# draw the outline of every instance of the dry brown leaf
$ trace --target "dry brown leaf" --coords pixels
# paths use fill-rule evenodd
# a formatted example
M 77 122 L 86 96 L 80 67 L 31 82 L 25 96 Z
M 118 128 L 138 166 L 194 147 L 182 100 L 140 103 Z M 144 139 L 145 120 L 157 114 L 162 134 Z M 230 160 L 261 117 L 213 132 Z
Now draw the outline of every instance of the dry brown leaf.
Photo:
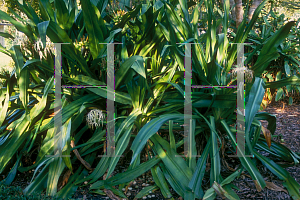
M 226 146 L 224 138 L 222 138 L 222 152 L 221 150 L 223 158 L 226 158 L 224 157 L 225 153 L 225 150 Z
M 214 184 L 212 186 L 213 190 L 214 189 L 218 196 L 219 196 L 223 199 L 226 199 L 225 193 L 227 192 L 222 188 L 222 186 L 215 181 L 214 180 Z
M 110 197 L 110 199 L 115 200 L 121 200 L 121 198 L 120 198 L 114 194 L 111 190 L 106 189 L 102 190 L 105 192 L 108 197 Z
M 288 194 L 287 190 L 283 189 L 283 188 L 278 186 L 272 182 L 269 182 L 265 181 L 266 183 L 266 187 L 271 190 L 278 191 L 282 191 Z
M 271 146 L 271 135 L 270 131 L 266 128 L 262 126 L 262 131 L 265 137 L 267 144 L 270 149 Z
M 61 187 L 64 187 L 68 182 L 69 177 L 71 176 L 71 170 L 67 170 L 63 177 L 62 181 L 58 184 L 59 186 L 59 190 L 63 188 Z
M 262 190 L 261 186 L 258 184 L 257 180 L 253 180 L 255 184 L 255 186 L 258 192 L 261 192 Z
M 131 187 L 133 183 L 133 181 L 131 181 L 125 188 L 125 193 L 127 193 L 129 187 Z

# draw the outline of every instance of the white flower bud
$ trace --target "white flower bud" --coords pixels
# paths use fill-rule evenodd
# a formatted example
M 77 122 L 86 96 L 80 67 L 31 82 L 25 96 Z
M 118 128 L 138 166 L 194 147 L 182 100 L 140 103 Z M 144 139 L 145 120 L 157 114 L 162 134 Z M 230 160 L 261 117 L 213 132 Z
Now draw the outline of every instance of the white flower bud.
M 86 120 L 88 124 L 89 127 L 93 129 L 94 125 L 96 128 L 100 126 L 101 120 L 102 122 L 102 127 L 103 125 L 104 115 L 101 110 L 97 109 L 94 109 L 90 111 L 87 115 Z

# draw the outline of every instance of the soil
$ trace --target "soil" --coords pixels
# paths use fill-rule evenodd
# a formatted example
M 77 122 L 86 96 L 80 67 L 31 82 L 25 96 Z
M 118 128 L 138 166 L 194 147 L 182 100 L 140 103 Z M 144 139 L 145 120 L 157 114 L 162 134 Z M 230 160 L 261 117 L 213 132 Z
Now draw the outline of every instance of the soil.
M 300 104 L 287 105 L 287 103 L 282 101 L 273 103 L 263 110 L 277 116 L 277 126 L 275 135 L 282 135 L 285 145 L 298 154 L 300 151 Z M 292 199 L 289 194 L 281 191 L 276 191 L 266 188 L 260 192 L 257 191 L 254 183 L 251 178 L 247 177 L 246 173 L 233 181 L 233 184 L 237 186 L 241 191 L 235 190 L 235 191 L 241 199 L 269 199 L 267 200 L 276 199 L 286 199 L 284 200 Z M 132 195 L 128 195 L 128 199 L 133 199 L 135 195 L 145 187 L 145 184 L 154 185 L 151 175 L 146 173 L 136 179 L 134 184 L 131 185 L 132 189 L 126 193 L 130 193 Z M 84 186 L 79 187 L 72 198 L 81 199 L 110 199 L 109 197 L 92 193 L 88 194 L 90 185 L 89 184 Z M 23 173 L 18 173 L 16 178 L 12 183 L 13 186 L 19 186 L 23 189 L 28 185 L 33 174 L 33 171 Z M 281 181 L 261 164 L 258 164 L 257 167 L 265 179 L 265 181 L 272 182 L 278 186 L 284 188 Z M 286 168 L 295 180 L 300 184 L 300 165 Z M 151 193 L 151 197 L 147 195 L 147 199 L 153 199 L 157 200 L 164 199 L 159 189 Z M 118 167 L 114 173 L 118 173 L 125 169 L 128 164 L 129 166 L 129 161 L 123 165 Z M 209 179 L 206 177 L 203 182 L 203 186 L 205 190 L 208 189 Z M 174 191 L 170 188 L 172 194 L 175 199 L 182 199 Z M 264 127 L 267 127 L 267 123 L 263 122 Z M 223 173 L 227 169 L 222 169 Z M 156 195 L 153 198 L 152 195 Z M 219 196 L 217 199 L 221 199 Z

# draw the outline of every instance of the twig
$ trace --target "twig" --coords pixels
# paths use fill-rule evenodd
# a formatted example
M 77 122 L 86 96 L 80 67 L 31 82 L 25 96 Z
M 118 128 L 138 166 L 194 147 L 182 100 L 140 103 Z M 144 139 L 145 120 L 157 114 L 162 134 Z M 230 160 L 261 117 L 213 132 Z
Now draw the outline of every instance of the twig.
M 89 171 L 93 171 L 94 169 L 95 168 L 91 168 L 91 165 L 83 159 L 82 158 L 79 153 L 77 149 L 74 149 L 73 151 L 76 156 L 79 161 L 80 159 L 80 161 Z M 71 140 L 71 144 L 70 144 L 73 149 L 75 146 L 75 144 L 73 140 Z

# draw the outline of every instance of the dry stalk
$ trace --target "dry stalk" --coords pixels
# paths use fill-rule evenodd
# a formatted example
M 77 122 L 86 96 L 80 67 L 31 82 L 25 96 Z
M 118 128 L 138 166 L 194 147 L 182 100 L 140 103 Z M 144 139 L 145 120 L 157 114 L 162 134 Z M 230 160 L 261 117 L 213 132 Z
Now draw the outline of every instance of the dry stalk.
M 80 160 L 80 161 L 91 173 L 94 169 L 95 168 L 91 168 L 91 165 L 83 159 L 82 158 L 79 153 L 77 149 L 74 149 L 73 151 L 78 160 Z M 73 149 L 75 146 L 75 144 L 73 140 L 71 140 L 71 144 L 70 144 Z

